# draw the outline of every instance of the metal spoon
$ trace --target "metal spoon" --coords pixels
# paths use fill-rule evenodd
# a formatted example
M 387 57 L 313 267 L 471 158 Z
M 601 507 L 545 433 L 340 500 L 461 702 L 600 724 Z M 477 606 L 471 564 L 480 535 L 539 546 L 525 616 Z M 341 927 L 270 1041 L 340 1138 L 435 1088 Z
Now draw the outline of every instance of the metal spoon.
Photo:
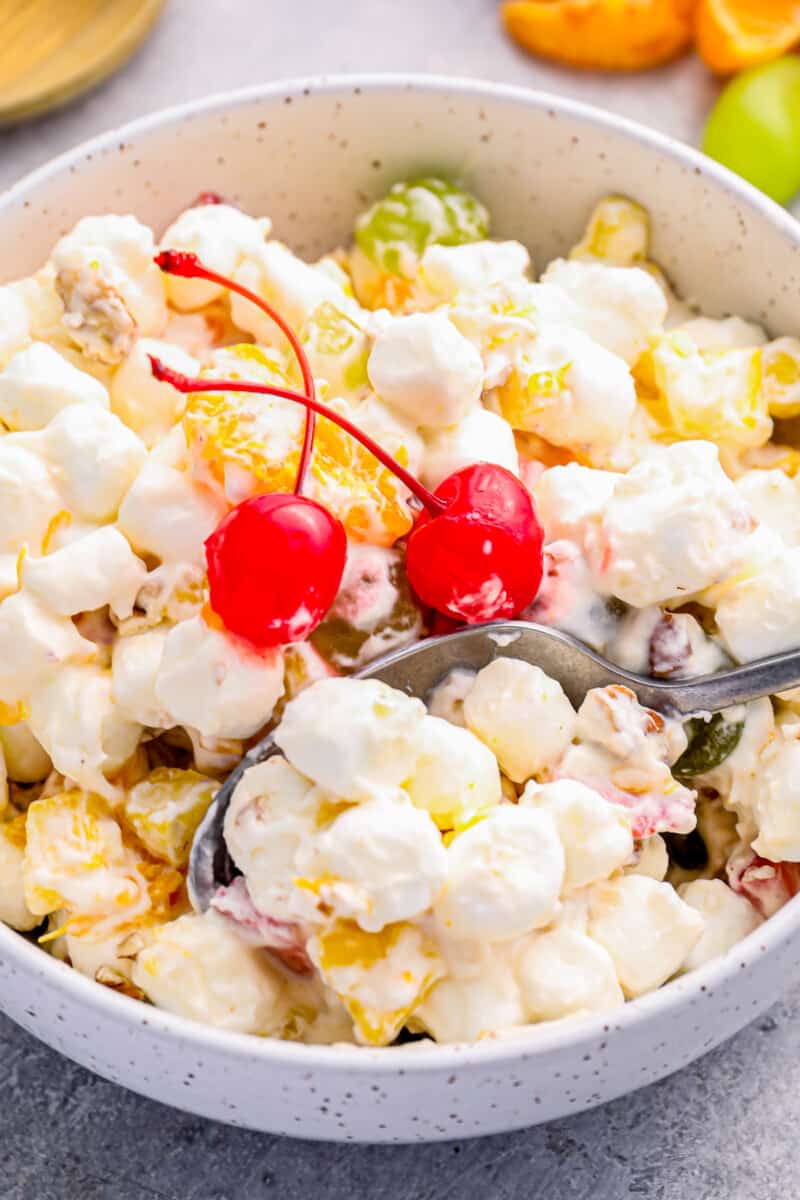
M 499 656 L 511 657 L 534 664 L 559 681 L 572 704 L 578 707 L 590 689 L 619 683 L 635 692 L 642 704 L 676 716 L 717 712 L 745 702 L 800 686 L 800 652 L 783 653 L 718 673 L 672 682 L 656 680 L 618 668 L 569 634 L 530 622 L 512 621 L 489 623 L 411 645 L 381 657 L 356 674 L 355 678 L 375 678 L 423 700 L 456 667 L 478 671 Z M 196 910 L 205 911 L 218 888 L 229 883 L 236 870 L 226 850 L 223 834 L 224 818 L 233 792 L 246 770 L 277 752 L 272 733 L 253 747 L 225 781 L 195 835 L 190 860 L 189 893 Z

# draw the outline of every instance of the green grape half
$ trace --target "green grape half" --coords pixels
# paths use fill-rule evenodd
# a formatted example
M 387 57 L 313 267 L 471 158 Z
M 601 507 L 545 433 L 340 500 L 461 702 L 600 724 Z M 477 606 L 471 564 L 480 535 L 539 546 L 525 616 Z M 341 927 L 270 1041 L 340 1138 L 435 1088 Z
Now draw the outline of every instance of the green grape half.
M 725 87 L 710 115 L 703 138 L 703 150 L 710 156 L 737 173 L 780 203 L 786 203 L 800 188 L 800 56 L 789 55 L 743 72 Z
M 437 178 L 421 178 L 395 184 L 387 195 L 377 202 L 357 220 L 355 232 L 355 243 L 373 264 L 389 274 L 411 276 L 414 272 L 417 262 L 427 247 L 434 244 L 453 246 L 484 239 L 489 235 L 489 215 L 487 209 L 474 197 L 453 183 Z

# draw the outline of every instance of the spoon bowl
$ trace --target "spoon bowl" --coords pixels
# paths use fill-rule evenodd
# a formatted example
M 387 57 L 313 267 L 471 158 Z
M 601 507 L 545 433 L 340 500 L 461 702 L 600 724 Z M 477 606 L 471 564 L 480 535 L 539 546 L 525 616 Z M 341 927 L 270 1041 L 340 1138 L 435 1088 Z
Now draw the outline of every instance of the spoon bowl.
M 558 680 L 571 703 L 578 708 L 589 690 L 614 684 L 631 689 L 643 705 L 677 717 L 715 713 L 766 695 L 800 686 L 800 652 L 785 653 L 717 673 L 669 682 L 640 675 L 616 666 L 571 635 L 549 627 L 526 621 L 500 621 L 474 626 L 396 650 L 371 662 L 353 677 L 378 680 L 426 702 L 432 690 L 458 668 L 477 672 L 498 657 L 512 657 L 539 666 L 546 674 Z M 205 912 L 218 888 L 230 882 L 235 870 L 224 842 L 224 820 L 233 792 L 246 771 L 279 751 L 271 732 L 246 754 L 222 786 L 195 835 L 191 853 L 188 883 L 191 902 L 198 911 Z

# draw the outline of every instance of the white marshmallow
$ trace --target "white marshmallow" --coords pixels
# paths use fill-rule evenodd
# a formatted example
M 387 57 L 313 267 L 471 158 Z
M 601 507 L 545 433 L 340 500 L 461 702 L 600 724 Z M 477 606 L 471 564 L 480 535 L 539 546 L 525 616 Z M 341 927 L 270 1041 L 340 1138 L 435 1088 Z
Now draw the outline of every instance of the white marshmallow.
M 158 728 L 167 728 L 172 724 L 170 715 L 159 702 L 156 693 L 156 683 L 163 656 L 168 631 L 167 627 L 160 627 L 131 636 L 118 638 L 113 646 L 112 657 L 112 692 L 115 703 L 125 717 L 145 727 Z
M 519 459 L 512 428 L 503 417 L 479 406 L 466 414 L 458 424 L 435 432 L 428 439 L 425 448 L 421 476 L 423 483 L 434 491 L 446 477 L 463 468 L 478 462 L 490 462 L 504 467 L 515 475 L 519 475 Z
M 517 970 L 526 1017 L 530 1021 L 556 1020 L 568 1016 L 608 1010 L 624 1003 L 624 996 L 617 980 L 614 964 L 608 952 L 596 941 L 569 927 L 559 928 L 550 931 L 534 934 L 524 942 L 518 953 Z
M 205 737 L 248 738 L 265 725 L 284 689 L 282 652 L 278 649 L 259 654 L 224 632 L 208 626 L 200 615 L 178 623 L 167 635 L 155 688 L 157 701 L 173 718 L 174 723 L 195 728 Z
M 403 786 L 416 806 L 427 811 L 440 828 L 446 829 L 465 824 L 478 814 L 500 803 L 502 795 L 499 767 L 492 753 L 472 732 L 434 716 L 428 715 L 423 718 L 417 742 L 419 756 Z
M 543 327 L 532 347 L 500 395 L 501 413 L 515 428 L 535 433 L 554 444 L 607 456 L 629 432 L 636 405 L 634 381 L 624 359 L 606 349 L 579 330 L 550 325 Z
M 661 882 L 665 879 L 670 865 L 669 857 L 665 841 L 659 834 L 653 834 L 642 839 L 637 845 L 637 859 L 624 867 L 626 873 L 644 875 Z
M 133 972 L 134 981 L 157 1006 L 184 1017 L 231 1032 L 267 1035 L 279 1032 L 284 1018 L 283 986 L 281 977 L 262 951 L 247 945 L 223 920 L 212 913 L 186 915 L 155 930 L 152 943 L 139 954 Z
M 77 368 L 45 342 L 33 342 L 31 345 L 15 354 L 0 375 L 0 421 L 13 430 L 38 430 L 44 428 L 58 412 L 71 405 L 80 404 L 93 408 L 108 409 L 109 401 L 107 390 L 97 379 Z
M 719 465 L 717 448 L 709 442 L 693 441 L 672 445 L 620 476 L 598 524 L 586 532 L 587 550 L 599 589 L 637 607 L 683 599 L 719 581 L 732 568 L 753 526 L 746 505 Z
M 767 470 L 755 469 L 746 472 L 737 479 L 735 486 L 745 501 L 754 517 L 782 538 L 788 546 L 800 546 L 800 480 L 788 476 L 784 471 L 777 469 Z
M 36 599 L 22 591 L 7 598 L 0 603 L 0 700 L 12 706 L 19 702 L 27 702 L 35 688 L 48 680 L 58 676 L 68 662 L 92 659 L 95 654 L 95 645 L 82 637 L 71 620 L 53 614 Z
M 493 947 L 482 955 L 484 970 L 474 978 L 447 977 L 436 984 L 414 1011 L 414 1023 L 419 1022 L 438 1043 L 471 1042 L 523 1024 L 526 1018 L 519 986 L 503 946 L 499 952 Z
M 141 338 L 115 372 L 110 385 L 110 399 L 112 411 L 150 448 L 157 444 L 172 428 L 182 415 L 186 401 L 185 396 L 170 384 L 153 377 L 149 355 L 155 356 L 170 368 L 190 376 L 196 375 L 199 368 L 199 362 L 179 347 L 162 340 Z M 187 280 L 174 280 L 183 283 L 195 282 Z
M 313 839 L 317 831 L 320 799 L 319 791 L 281 756 L 275 756 L 247 770 L 235 789 L 225 816 L 224 835 L 227 848 L 245 878 L 250 896 L 257 910 L 278 920 L 292 920 L 296 914 L 296 892 L 294 881 L 297 876 L 296 860 L 301 847 Z
M 701 937 L 684 960 L 682 972 L 693 970 L 729 950 L 762 923 L 762 917 L 746 897 L 736 893 L 720 879 L 698 879 L 681 885 L 677 890 L 682 901 L 700 913 L 705 923 Z
M 503 804 L 453 840 L 447 849 L 448 869 L 447 881 L 433 908 L 438 923 L 447 935 L 503 942 L 548 924 L 557 913 L 564 874 L 564 855 L 555 823 L 547 812 Z
M 579 308 L 581 326 L 594 340 L 630 364 L 634 363 L 647 347 L 650 335 L 661 331 L 667 312 L 667 300 L 657 282 L 649 273 L 637 267 L 618 267 L 596 262 L 570 261 L 560 259 L 551 263 L 542 276 L 542 281 L 562 288 Z
M 259 253 L 269 232 L 270 222 L 253 219 L 238 208 L 225 204 L 208 204 L 185 209 L 165 231 L 161 239 L 161 249 L 172 249 L 196 254 L 205 266 L 219 274 L 229 277 L 233 276 L 242 259 Z M 225 291 L 224 286 L 197 279 L 186 279 L 168 274 L 164 281 L 168 299 L 179 310 L 190 311 L 202 308 L 217 299 Z
M 53 679 L 36 689 L 31 697 L 29 722 L 32 732 L 51 758 L 55 769 L 84 789 L 114 799 L 115 791 L 106 778 L 119 769 L 133 754 L 139 742 L 142 727 L 125 718 L 118 710 L 113 700 L 111 674 L 92 664 L 64 665 Z
M 376 680 L 330 678 L 316 682 L 288 703 L 275 736 L 276 742 L 297 769 L 331 792 L 349 799 L 367 798 L 376 791 L 399 785 L 412 774 L 419 751 L 418 745 L 425 708 L 421 702 Z
M 525 279 L 530 265 L 530 254 L 521 243 L 514 241 L 481 241 L 454 246 L 432 244 L 424 251 L 420 264 L 419 275 L 424 286 L 439 302 L 451 302 L 462 292 L 478 293 L 495 283 Z
M 744 570 L 721 588 L 715 617 L 724 643 L 736 661 L 746 662 L 794 648 L 800 643 L 800 547 L 784 548 L 780 540 L 774 542 L 774 555 L 751 571 Z
M 612 804 L 596 792 L 577 781 L 565 779 L 541 785 L 529 782 L 520 799 L 520 804 L 548 812 L 554 819 L 564 849 L 565 859 L 564 894 L 609 876 L 629 859 L 633 851 L 630 816 L 621 806 Z
M 63 504 L 55 488 L 46 464 L 39 455 L 21 445 L 15 436 L 0 436 L 0 554 L 15 554 L 25 544 L 35 553 L 39 552 L 54 519 L 63 508 Z
M 479 402 L 483 380 L 483 367 L 480 354 L 442 312 L 396 318 L 377 336 L 367 367 L 371 383 L 382 400 L 420 426 L 431 428 L 447 427 L 461 421 Z
M 222 500 L 209 490 L 196 484 L 187 473 L 151 459 L 145 465 L 127 493 L 119 511 L 119 527 L 138 552 L 152 554 L 163 562 L 203 563 L 204 558 L 204 543 L 226 513 L 227 507 Z
M 49 425 L 43 436 L 43 443 L 48 461 L 52 464 L 53 473 L 68 506 L 82 518 L 92 521 L 108 521 L 114 518 L 125 495 L 145 461 L 147 453 L 142 442 L 112 413 L 84 406 L 72 406 L 63 410 Z
M 568 746 L 574 731 L 576 716 L 559 683 L 535 666 L 515 659 L 502 657 L 497 659 L 479 672 L 464 701 L 464 715 L 467 727 L 485 743 L 496 757 L 503 772 L 516 782 L 522 782 L 557 762 Z
M 464 728 L 466 727 L 463 709 L 464 701 L 474 682 L 476 672 L 463 668 L 454 668 L 429 694 L 427 706 L 430 715 L 445 720 L 454 725 Z
M 42 558 L 24 558 L 22 568 L 22 585 L 54 612 L 60 615 L 69 616 L 109 606 L 113 614 L 121 618 L 130 617 L 138 593 L 147 575 L 146 567 L 134 554 L 125 538 L 112 526 L 104 526 Z
M 657 988 L 677 972 L 702 935 L 705 922 L 697 911 L 682 901 L 671 885 L 639 875 L 626 875 L 595 885 L 591 894 L 589 936 L 603 945 L 613 959 L 618 979 L 627 998 L 632 998 Z
M 588 522 L 600 516 L 611 498 L 619 476 L 613 472 L 586 467 L 574 462 L 563 466 L 556 466 L 544 471 L 536 482 L 534 489 L 538 515 L 545 529 L 547 541 L 569 539 L 580 545 Z
M 296 865 L 305 886 L 311 885 L 328 911 L 341 918 L 352 919 L 366 932 L 378 932 L 388 925 L 422 915 L 430 906 L 444 882 L 447 869 L 447 857 L 438 830 L 428 814 L 416 808 L 406 800 L 388 794 L 350 807 L 323 829 L 312 843 L 301 846 Z
M 313 266 L 294 255 L 286 246 L 276 241 L 269 241 L 244 259 L 234 274 L 235 281 L 261 296 L 276 309 L 294 330 L 301 330 L 310 314 L 320 305 L 327 302 L 346 312 L 355 303 L 346 296 L 342 287 L 321 264 Z M 257 342 L 268 345 L 279 343 L 283 336 L 273 321 L 252 303 L 232 292 L 231 297 L 231 313 L 234 324 L 252 335 Z

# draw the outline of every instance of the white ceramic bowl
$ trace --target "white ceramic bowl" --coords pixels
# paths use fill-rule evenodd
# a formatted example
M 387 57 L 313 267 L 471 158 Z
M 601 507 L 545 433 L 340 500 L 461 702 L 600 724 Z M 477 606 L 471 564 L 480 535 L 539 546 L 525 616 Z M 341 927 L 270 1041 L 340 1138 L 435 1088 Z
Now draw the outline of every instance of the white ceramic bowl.
M 0 199 L 0 277 L 12 278 L 37 268 L 58 236 L 86 213 L 130 211 L 159 228 L 201 190 L 215 189 L 254 213 L 272 215 L 277 233 L 305 255 L 314 255 L 349 238 L 355 214 L 397 178 L 432 169 L 463 178 L 491 208 L 495 233 L 523 239 L 540 265 L 574 242 L 593 202 L 609 191 L 627 192 L 649 207 L 654 225 L 654 254 L 684 295 L 698 299 L 709 314 L 735 313 L 767 324 L 774 334 L 793 332 L 800 285 L 800 225 L 762 195 L 690 149 L 619 118 L 551 96 L 474 81 L 386 76 L 301 81 L 246 90 L 148 117 L 78 148 L 31 175 Z M 104 989 L 51 958 L 5 927 L 0 927 L 0 1007 L 41 1040 L 108 1078 L 182 1109 L 257 1129 L 319 1139 L 401 1141 L 470 1136 L 521 1127 L 586 1108 L 668 1075 L 731 1035 L 771 1003 L 800 965 L 800 900 L 795 900 L 723 958 L 609 1015 L 536 1028 L 523 1038 L 460 1046 L 411 1045 L 401 1048 L 310 1047 L 220 1032 L 177 1018 Z

